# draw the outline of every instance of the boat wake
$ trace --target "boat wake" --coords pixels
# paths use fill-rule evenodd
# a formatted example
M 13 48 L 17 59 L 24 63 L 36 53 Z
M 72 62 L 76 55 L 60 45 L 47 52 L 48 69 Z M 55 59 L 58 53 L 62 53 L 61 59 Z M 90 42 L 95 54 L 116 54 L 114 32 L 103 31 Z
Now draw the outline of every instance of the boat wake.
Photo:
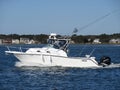
M 16 67 L 31 67 L 32 68 L 32 67 L 37 67 L 39 68 L 42 67 L 42 68 L 46 68 L 46 67 L 57 67 L 57 68 L 76 68 L 76 67 L 62 67 L 62 66 L 45 66 L 46 65 L 38 64 L 38 63 L 34 63 L 34 64 L 33 63 L 21 63 L 21 62 L 16 62 L 16 64 L 15 64 Z M 112 64 L 104 67 L 101 66 L 100 67 L 91 67 L 91 69 L 99 69 L 99 68 L 120 68 L 120 63 L 116 64 L 113 63 Z M 83 67 L 84 69 L 85 67 Z M 87 69 L 88 67 L 86 67 Z M 79 67 L 82 68 L 82 67 Z M 77 68 L 78 68 L 78 67 Z M 89 68 L 90 68 L 90 67 Z
M 111 63 L 113 64 L 110 65 L 105 67 L 106 68 L 120 68 L 120 63 L 116 64 Z

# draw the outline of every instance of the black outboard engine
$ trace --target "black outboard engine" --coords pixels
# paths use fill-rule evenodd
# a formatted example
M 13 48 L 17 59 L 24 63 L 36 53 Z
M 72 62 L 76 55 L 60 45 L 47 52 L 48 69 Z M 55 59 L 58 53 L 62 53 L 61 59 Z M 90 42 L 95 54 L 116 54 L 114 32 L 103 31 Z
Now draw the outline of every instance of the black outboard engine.
M 111 64 L 111 58 L 107 56 L 104 56 L 100 58 L 99 66 L 100 65 L 104 66 L 103 67 L 107 66 Z

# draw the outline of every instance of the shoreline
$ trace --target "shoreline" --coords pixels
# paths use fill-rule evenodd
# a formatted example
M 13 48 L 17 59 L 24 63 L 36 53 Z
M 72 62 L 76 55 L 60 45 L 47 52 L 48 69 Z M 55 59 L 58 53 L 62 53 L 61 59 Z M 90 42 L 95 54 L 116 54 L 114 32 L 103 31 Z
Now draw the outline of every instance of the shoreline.
M 120 46 L 120 42 L 119 44 L 111 44 L 107 43 L 99 44 L 93 44 L 85 43 L 87 44 L 79 43 L 75 43 L 73 44 L 73 43 L 69 45 L 116 45 Z M 13 45 L 47 45 L 45 44 L 39 43 L 41 44 L 0 44 L 0 46 Z

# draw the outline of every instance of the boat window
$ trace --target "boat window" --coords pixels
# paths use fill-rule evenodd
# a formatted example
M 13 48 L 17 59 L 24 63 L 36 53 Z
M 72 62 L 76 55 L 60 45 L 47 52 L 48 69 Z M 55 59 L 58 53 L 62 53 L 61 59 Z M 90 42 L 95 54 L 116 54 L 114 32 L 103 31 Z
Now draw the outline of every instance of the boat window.
M 65 49 L 66 48 L 67 40 L 63 40 L 62 38 L 62 40 L 58 39 L 48 39 L 48 43 L 49 47 L 53 47 L 57 49 Z
M 40 52 L 40 50 L 37 50 L 37 52 Z
M 48 42 L 46 43 L 50 44 L 54 44 L 55 40 L 53 39 L 48 39 Z
M 64 47 L 65 43 L 66 45 L 66 40 L 57 40 L 59 41 L 55 41 L 54 46 L 54 48 L 59 49 L 62 47 Z
M 60 40 L 59 44 L 60 46 L 61 47 L 65 45 L 66 44 L 66 40 Z
M 55 43 L 53 46 L 54 48 L 59 49 L 60 48 L 59 45 Z
M 48 53 L 50 53 L 50 51 L 45 51 Z

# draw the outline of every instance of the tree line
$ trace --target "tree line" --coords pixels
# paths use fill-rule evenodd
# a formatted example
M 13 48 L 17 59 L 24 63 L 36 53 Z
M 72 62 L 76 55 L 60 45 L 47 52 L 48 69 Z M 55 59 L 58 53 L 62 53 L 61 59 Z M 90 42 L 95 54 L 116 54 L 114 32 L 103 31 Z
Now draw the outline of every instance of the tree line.
M 120 33 L 117 33 L 109 35 L 108 34 L 94 35 L 79 35 L 73 34 L 75 35 L 70 36 L 72 41 L 75 43 L 92 43 L 94 39 L 100 39 L 100 42 L 103 43 L 109 43 L 109 40 L 114 39 L 118 39 L 119 38 L 120 40 Z M 10 39 L 20 39 L 21 37 L 24 38 L 29 38 L 31 41 L 31 39 L 35 40 L 44 44 L 47 43 L 47 38 L 48 40 L 49 35 L 45 34 L 31 35 L 26 35 L 12 34 L 4 35 L 6 34 L 0 34 L 0 39 L 5 39 L 9 38 Z M 61 36 L 60 34 L 59 36 Z
M 12 34 L 4 35 L 6 34 L 0 34 L 0 39 L 14 39 L 27 38 L 31 40 L 34 40 L 44 44 L 47 43 L 48 35 L 44 34 L 32 35 L 26 35 Z
M 116 33 L 116 34 L 107 35 L 109 34 L 94 35 L 74 35 L 71 37 L 74 42 L 77 43 L 91 43 L 94 41 L 92 40 L 99 39 L 101 43 L 110 43 L 108 42 L 112 39 L 118 39 L 119 38 L 120 40 L 120 33 Z

